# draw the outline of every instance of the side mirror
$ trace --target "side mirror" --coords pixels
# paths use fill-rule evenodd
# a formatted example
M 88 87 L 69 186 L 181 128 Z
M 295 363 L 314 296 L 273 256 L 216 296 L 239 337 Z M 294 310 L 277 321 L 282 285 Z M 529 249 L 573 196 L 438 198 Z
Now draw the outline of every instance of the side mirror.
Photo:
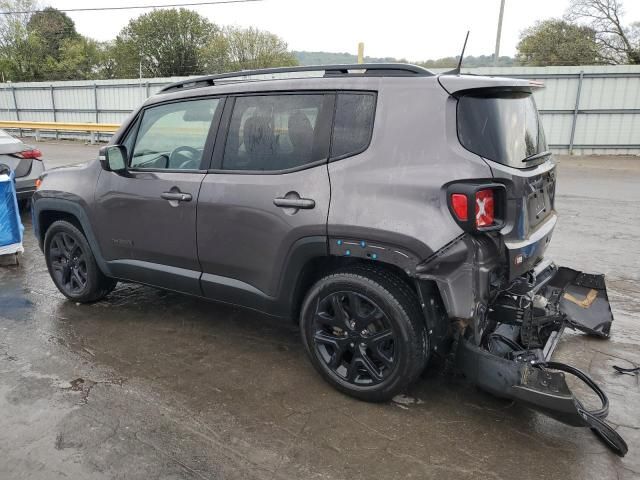
M 99 159 L 102 167 L 105 171 L 122 172 L 126 170 L 127 166 L 127 160 L 128 156 L 126 147 L 119 145 L 114 145 L 110 146 L 106 146 L 101 148 L 99 152 Z

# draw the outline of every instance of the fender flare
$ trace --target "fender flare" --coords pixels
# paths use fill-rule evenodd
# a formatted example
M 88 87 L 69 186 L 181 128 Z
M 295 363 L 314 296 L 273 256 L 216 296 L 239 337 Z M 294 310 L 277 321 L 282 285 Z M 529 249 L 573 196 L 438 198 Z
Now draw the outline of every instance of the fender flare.
M 279 316 L 286 317 L 291 316 L 295 307 L 295 301 L 300 292 L 301 287 L 300 283 L 306 267 L 310 262 L 316 259 L 329 259 L 329 255 L 327 241 L 327 237 L 323 235 L 310 236 L 303 237 L 294 242 L 289 251 L 284 265 L 280 275 L 274 307 L 274 313 Z
M 85 208 L 81 199 L 72 195 L 66 194 L 64 195 L 75 197 L 74 199 L 49 197 L 39 197 L 33 202 L 32 209 L 32 213 L 34 233 L 38 241 L 40 249 L 44 251 L 44 232 L 40 232 L 40 223 L 41 217 L 44 212 L 60 212 L 71 215 L 76 218 L 80 225 L 91 248 L 92 252 L 101 271 L 108 276 L 110 275 L 110 270 L 101 252 L 87 213 Z

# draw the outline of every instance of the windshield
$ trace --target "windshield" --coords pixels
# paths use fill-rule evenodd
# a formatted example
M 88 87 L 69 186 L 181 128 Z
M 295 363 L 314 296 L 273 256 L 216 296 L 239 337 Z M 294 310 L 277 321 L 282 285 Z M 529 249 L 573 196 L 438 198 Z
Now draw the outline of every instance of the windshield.
M 457 124 L 459 141 L 466 149 L 487 159 L 517 168 L 526 168 L 545 162 L 544 155 L 525 162 L 523 160 L 546 151 L 547 147 L 542 127 L 533 97 L 530 93 L 520 92 L 507 92 L 509 93 L 471 94 L 462 96 L 459 100 L 457 109 Z

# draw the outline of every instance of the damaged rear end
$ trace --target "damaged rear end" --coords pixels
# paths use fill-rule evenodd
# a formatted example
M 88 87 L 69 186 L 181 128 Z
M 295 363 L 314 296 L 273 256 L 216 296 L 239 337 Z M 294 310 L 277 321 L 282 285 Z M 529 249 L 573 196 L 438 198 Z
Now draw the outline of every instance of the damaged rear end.
M 613 319 L 603 275 L 587 273 L 558 265 L 544 256 L 557 221 L 555 206 L 556 168 L 547 146 L 531 90 L 539 86 L 527 81 L 481 77 L 439 76 L 440 85 L 456 100 L 456 125 L 458 140 L 465 149 L 483 158 L 491 170 L 492 178 L 454 182 L 443 187 L 450 213 L 464 233 L 424 262 L 417 269 L 418 278 L 433 281 L 438 285 L 448 317 L 460 326 L 456 334 L 455 358 L 459 367 L 471 381 L 492 394 L 520 401 L 568 425 L 590 427 L 620 456 L 628 451 L 625 442 L 604 420 L 608 412 L 608 398 L 589 376 L 576 368 L 551 360 L 562 331 L 569 328 L 600 337 L 608 337 Z M 575 376 L 586 384 L 602 401 L 598 409 L 587 409 L 571 391 L 566 381 L 566 374 Z

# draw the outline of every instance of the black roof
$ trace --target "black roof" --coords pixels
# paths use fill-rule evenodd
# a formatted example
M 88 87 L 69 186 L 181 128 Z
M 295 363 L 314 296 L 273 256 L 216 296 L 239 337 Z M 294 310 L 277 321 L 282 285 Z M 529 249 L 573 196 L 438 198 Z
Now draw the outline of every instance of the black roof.
M 363 76 L 392 77 L 433 76 L 433 72 L 415 65 L 399 63 L 364 63 L 362 64 L 349 64 L 269 68 L 225 73 L 211 75 L 189 79 L 170 84 L 160 90 L 160 93 L 172 92 L 180 90 L 212 86 L 221 81 L 230 81 L 237 78 L 237 81 L 250 81 L 244 77 L 263 75 L 302 72 L 324 72 L 324 77 L 345 76 Z

